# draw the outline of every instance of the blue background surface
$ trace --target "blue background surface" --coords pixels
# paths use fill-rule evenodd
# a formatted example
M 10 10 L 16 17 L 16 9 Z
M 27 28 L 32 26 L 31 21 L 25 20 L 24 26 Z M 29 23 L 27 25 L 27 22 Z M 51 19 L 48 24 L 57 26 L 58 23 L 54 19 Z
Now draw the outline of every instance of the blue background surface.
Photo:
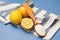
M 5 25 L 1 23 L 0 24 L 0 40 L 42 40 L 42 38 L 37 38 L 37 37 L 30 33 L 25 32 L 25 31 L 20 28 L 18 28 L 10 24 L 6 25 Z M 43 9 L 48 11 L 49 12 L 56 13 L 54 14 L 60 15 L 60 0 L 33 0 L 34 5 L 39 8 L 40 8 L 41 11 Z M 1 1 L 9 3 L 23 3 L 25 1 L 23 0 L 0 0 Z M 60 29 L 56 34 L 57 35 L 53 35 L 55 36 L 51 39 L 53 40 L 60 40 Z

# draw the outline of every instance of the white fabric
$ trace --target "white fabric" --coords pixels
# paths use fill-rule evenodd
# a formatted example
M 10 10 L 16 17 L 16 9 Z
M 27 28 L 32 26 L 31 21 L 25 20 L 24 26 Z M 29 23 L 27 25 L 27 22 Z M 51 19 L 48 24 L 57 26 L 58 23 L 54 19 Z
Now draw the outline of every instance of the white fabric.
M 4 24 L 8 23 L 10 21 L 5 20 L 4 18 L 0 16 L 0 22 L 2 22 Z
M 12 3 L 14 4 L 5 5 L 7 6 L 2 6 L 0 7 L 0 11 L 7 10 L 14 8 L 20 5 L 21 4 Z
M 34 13 L 39 9 L 37 7 L 33 7 L 33 11 Z
M 48 32 L 47 35 L 42 39 L 48 40 L 46 39 L 51 39 L 53 36 L 57 31 L 60 27 L 60 20 L 53 26 L 52 27 Z
M 48 12 L 44 10 L 42 10 L 35 16 L 38 23 L 42 23 L 42 22 L 45 17 L 44 15 Z
M 20 4 L 13 3 L 8 5 L 3 5 L 4 2 L 0 2 L 2 6 L 0 8 L 0 16 L 1 14 L 0 18 L 0 22 L 3 22 L 1 23 L 6 24 L 10 22 L 9 18 L 9 13 L 6 13 L 9 11 L 5 12 L 1 12 L 4 11 L 8 10 L 12 11 L 10 9 L 14 10 L 12 9 L 15 8 L 19 6 Z M 6 16 L 4 15 L 8 14 L 4 19 L 2 16 Z
M 45 29 L 49 28 L 50 26 L 54 21 L 57 17 L 58 16 L 52 13 L 49 14 L 50 17 L 46 23 L 45 22 L 45 26 L 44 24 Z

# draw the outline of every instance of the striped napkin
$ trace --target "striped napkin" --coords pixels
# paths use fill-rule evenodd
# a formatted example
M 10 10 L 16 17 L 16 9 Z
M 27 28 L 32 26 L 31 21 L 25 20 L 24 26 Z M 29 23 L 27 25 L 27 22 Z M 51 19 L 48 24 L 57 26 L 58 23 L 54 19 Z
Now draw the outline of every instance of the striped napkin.
M 53 32 L 53 34 L 55 34 L 58 29 L 58 28 L 60 28 L 60 16 L 57 15 L 53 13 L 50 13 L 45 10 L 41 10 L 39 8 L 36 7 L 32 7 L 35 17 L 38 23 L 42 23 L 43 27 L 45 27 L 45 29 L 49 30 L 46 37 L 42 39 L 50 39 L 54 35 L 50 36 L 52 33 L 51 34 L 49 34 L 50 29 L 51 29 L 52 32 L 52 29 L 51 28 L 55 29 L 53 27 L 55 27 L 56 30 L 55 30 L 55 32 Z M 18 8 L 21 4 L 17 4 L 17 3 L 5 3 L 5 2 L 0 2 L 0 22 L 2 22 L 4 24 L 10 23 L 10 20 L 9 20 L 9 14 L 11 11 Z M 54 24 L 56 20 L 57 20 L 56 24 Z M 57 25 L 58 23 L 59 25 Z M 54 25 L 56 25 L 54 26 Z M 50 27 L 52 27 L 50 28 Z M 59 27 L 57 28 L 57 27 Z M 31 5 L 32 6 L 32 5 Z M 56 29 L 57 28 L 57 29 Z M 49 35 L 48 34 L 49 34 Z M 49 37 L 48 37 L 49 36 Z
M 0 22 L 3 22 L 1 23 L 6 24 L 10 22 L 9 17 L 9 13 L 13 10 L 20 6 L 21 5 L 16 3 L 12 3 L 8 4 L 10 3 L 0 2 Z

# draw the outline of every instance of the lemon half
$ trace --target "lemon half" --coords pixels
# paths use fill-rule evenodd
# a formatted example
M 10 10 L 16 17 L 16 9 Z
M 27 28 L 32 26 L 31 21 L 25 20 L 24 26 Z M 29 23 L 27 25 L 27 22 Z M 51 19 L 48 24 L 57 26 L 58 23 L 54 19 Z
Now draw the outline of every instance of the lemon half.
M 21 22 L 21 24 L 22 28 L 26 30 L 30 30 L 33 26 L 33 22 L 32 19 L 28 18 L 23 18 Z

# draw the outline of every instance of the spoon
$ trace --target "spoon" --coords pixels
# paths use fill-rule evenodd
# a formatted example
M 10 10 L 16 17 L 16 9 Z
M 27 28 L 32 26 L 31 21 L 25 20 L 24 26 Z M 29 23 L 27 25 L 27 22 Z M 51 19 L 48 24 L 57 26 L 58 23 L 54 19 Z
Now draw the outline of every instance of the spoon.
M 36 33 L 40 36 L 45 36 L 46 34 L 46 32 L 45 28 L 41 25 L 43 24 L 39 24 L 36 20 L 32 10 L 31 9 L 28 5 L 27 3 L 23 3 L 22 5 L 23 5 L 28 14 L 33 21 L 34 23 L 35 28 L 34 26 L 34 28 Z

